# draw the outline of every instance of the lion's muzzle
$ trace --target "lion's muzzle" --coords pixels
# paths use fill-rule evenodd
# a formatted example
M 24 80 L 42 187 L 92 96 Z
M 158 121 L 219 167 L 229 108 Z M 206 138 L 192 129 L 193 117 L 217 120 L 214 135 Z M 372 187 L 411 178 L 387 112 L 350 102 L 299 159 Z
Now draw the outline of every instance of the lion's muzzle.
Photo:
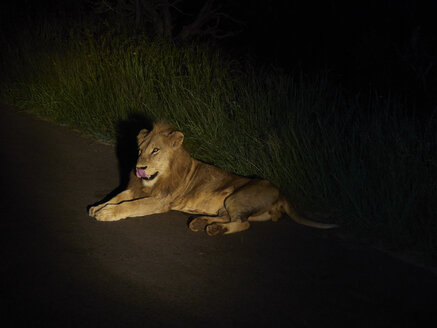
M 143 178 L 148 179 L 150 178 L 150 174 L 149 176 L 145 171 L 145 168 L 147 167 L 143 167 L 139 168 L 137 166 L 136 171 L 136 175 L 138 178 L 142 178 L 143 180 Z
M 147 166 L 145 167 L 137 167 L 136 170 L 136 176 L 141 179 L 146 180 L 153 180 L 158 174 L 158 172 L 154 173 L 155 174 L 150 175 L 145 172 L 145 170 L 147 167 Z

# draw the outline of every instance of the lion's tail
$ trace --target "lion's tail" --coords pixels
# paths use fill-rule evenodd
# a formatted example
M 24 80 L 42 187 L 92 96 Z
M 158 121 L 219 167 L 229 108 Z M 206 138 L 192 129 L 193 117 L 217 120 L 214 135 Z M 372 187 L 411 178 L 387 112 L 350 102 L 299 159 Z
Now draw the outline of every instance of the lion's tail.
M 282 206 L 287 215 L 293 220 L 297 223 L 307 226 L 322 229 L 329 229 L 338 227 L 338 225 L 334 224 L 322 223 L 313 221 L 303 217 L 296 212 L 294 208 L 290 205 L 288 201 L 282 197 Z

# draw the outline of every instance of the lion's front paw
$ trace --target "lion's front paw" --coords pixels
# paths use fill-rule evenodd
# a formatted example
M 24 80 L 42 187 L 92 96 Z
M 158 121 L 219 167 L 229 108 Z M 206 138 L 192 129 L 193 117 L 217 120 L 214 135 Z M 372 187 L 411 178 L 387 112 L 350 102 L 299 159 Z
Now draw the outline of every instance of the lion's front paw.
M 96 212 L 97 212 L 98 208 L 98 206 L 93 206 L 89 208 L 88 213 L 89 216 L 94 217 Z
M 104 204 L 100 204 L 95 206 L 91 206 L 88 211 L 89 216 L 94 217 L 95 217 L 96 214 L 99 210 L 107 205 L 106 203 L 102 203 Z
M 95 212 L 93 216 L 94 216 L 96 220 L 101 221 L 116 221 L 122 219 L 122 218 L 117 215 L 116 207 L 115 206 L 107 205 L 99 210 L 99 209 Z

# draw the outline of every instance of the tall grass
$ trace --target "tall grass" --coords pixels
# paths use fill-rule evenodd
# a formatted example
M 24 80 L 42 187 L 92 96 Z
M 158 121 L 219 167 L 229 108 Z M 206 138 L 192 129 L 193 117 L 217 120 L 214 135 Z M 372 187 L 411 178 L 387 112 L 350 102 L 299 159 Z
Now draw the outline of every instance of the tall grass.
M 357 232 L 380 241 L 389 246 L 435 252 L 437 248 L 437 169 L 435 116 L 425 124 L 406 114 L 402 103 L 395 99 L 370 96 L 365 102 L 345 96 L 322 76 L 309 78 L 302 74 L 288 75 L 276 69 L 258 69 L 233 62 L 208 48 L 193 45 L 181 47 L 149 40 L 143 37 L 124 37 L 114 32 L 98 33 L 92 30 L 76 29 L 61 33 L 55 28 L 25 36 L 13 46 L 5 43 L 2 61 L 1 99 L 55 120 L 78 128 L 106 141 L 115 141 L 117 123 L 139 113 L 153 120 L 167 120 L 185 132 L 187 146 L 194 157 L 242 175 L 265 177 L 275 183 L 294 202 L 302 207 L 333 214 L 332 219 Z

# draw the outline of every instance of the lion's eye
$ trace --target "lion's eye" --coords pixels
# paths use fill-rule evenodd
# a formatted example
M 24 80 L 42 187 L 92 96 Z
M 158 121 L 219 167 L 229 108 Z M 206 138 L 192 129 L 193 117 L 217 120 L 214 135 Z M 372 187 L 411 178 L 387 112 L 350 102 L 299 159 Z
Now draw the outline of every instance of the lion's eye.
M 155 154 L 160 150 L 157 148 L 155 148 L 153 149 L 151 154 Z
M 142 152 L 141 150 L 138 150 L 138 156 L 140 156 Z

